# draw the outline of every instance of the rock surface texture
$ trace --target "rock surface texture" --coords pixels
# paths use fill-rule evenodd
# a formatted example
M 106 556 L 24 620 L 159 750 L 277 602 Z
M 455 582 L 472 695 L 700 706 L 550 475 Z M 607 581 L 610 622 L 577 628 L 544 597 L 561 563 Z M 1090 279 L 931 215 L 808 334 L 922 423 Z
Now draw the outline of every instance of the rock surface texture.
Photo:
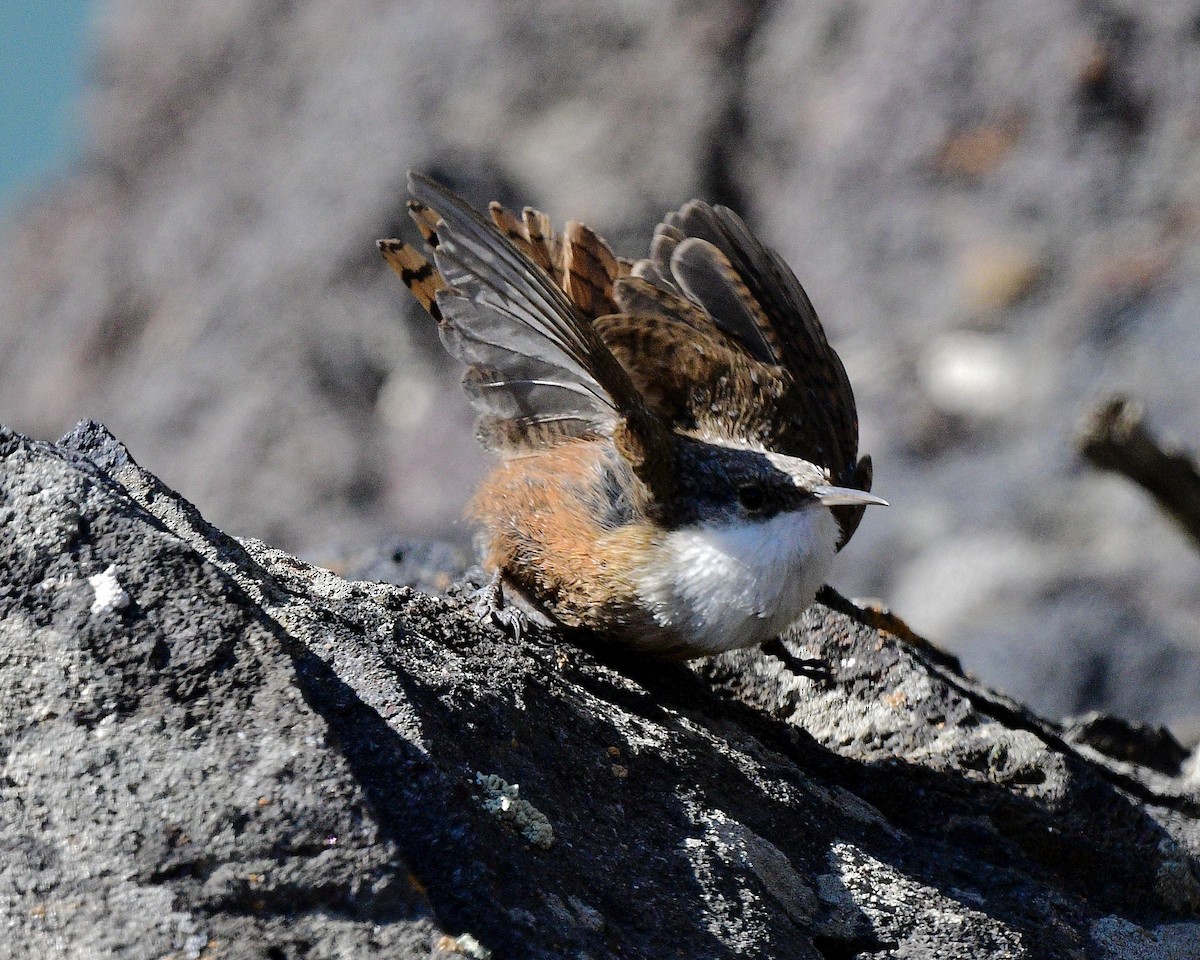
M 791 263 L 809 291 L 854 382 L 878 491 L 897 506 L 862 525 L 835 574 L 842 593 L 883 597 L 925 635 L 953 647 L 968 667 L 1054 716 L 1103 707 L 1200 735 L 1200 557 L 1138 490 L 1082 467 L 1071 442 L 1077 419 L 1115 388 L 1144 397 L 1156 430 L 1199 448 L 1200 370 L 1200 27 L 1195 0 L 916 0 L 912 2 L 487 0 L 466 4 L 380 0 L 97 0 L 96 61 L 85 111 L 89 145 L 77 169 L 26 211 L 0 249 L 0 419 L 27 434 L 54 439 L 85 414 L 106 421 L 164 481 L 186 491 L 220 527 L 296 550 L 364 540 L 381 528 L 464 536 L 453 524 L 484 461 L 471 439 L 471 414 L 433 332 L 378 257 L 373 241 L 406 229 L 402 187 L 406 167 L 437 174 L 478 203 L 493 198 L 587 221 L 627 256 L 643 256 L 657 218 L 693 196 L 731 204 Z
M 181 958 L 490 957 L 1053 958 L 1188 958 L 1200 955 L 1200 797 L 1194 765 L 1167 735 L 1101 718 L 1057 728 L 966 679 L 944 653 L 871 626 L 875 619 L 829 591 L 774 653 L 746 650 L 689 666 L 606 659 L 533 627 L 518 640 L 478 620 L 457 587 L 444 599 L 403 586 L 349 581 L 254 541 L 234 541 L 138 464 L 102 426 L 84 423 L 56 446 L 0 431 L 0 913 L 6 918 L 0 956 Z

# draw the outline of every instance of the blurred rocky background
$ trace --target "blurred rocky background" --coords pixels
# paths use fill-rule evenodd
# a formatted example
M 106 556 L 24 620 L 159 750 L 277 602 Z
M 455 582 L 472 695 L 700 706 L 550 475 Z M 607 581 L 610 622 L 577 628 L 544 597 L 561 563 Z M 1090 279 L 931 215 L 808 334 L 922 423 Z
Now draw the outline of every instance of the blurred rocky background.
M 641 255 L 661 214 L 694 196 L 734 205 L 792 264 L 814 300 L 857 388 L 864 448 L 876 458 L 876 489 L 895 506 L 868 516 L 832 580 L 845 593 L 878 597 L 979 675 L 1053 717 L 1098 708 L 1200 734 L 1200 551 L 1131 483 L 1086 466 L 1073 446 L 1079 420 L 1114 389 L 1142 396 L 1156 431 L 1200 449 L 1200 2 L 1013 0 L 652 3 L 230 0 L 220 3 L 101 1 L 95 23 L 84 154 L 71 172 L 13 214 L 0 247 L 0 423 L 53 438 L 84 416 L 105 421 L 140 460 L 223 528 L 319 559 L 407 534 L 470 540 L 456 518 L 486 460 L 471 441 L 471 414 L 432 329 L 378 257 L 373 240 L 405 230 L 403 179 L 407 167 L 431 172 L 480 203 L 493 198 L 587 221 L 626 255 Z

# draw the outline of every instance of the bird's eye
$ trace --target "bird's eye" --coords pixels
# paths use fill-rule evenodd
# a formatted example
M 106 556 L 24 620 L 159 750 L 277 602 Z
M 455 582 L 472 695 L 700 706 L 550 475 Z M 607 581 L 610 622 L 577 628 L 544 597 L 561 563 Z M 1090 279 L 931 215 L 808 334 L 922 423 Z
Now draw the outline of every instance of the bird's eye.
M 763 509 L 765 502 L 765 496 L 761 487 L 754 484 L 747 484 L 738 488 L 737 493 L 738 501 L 742 508 L 749 512 L 757 512 Z

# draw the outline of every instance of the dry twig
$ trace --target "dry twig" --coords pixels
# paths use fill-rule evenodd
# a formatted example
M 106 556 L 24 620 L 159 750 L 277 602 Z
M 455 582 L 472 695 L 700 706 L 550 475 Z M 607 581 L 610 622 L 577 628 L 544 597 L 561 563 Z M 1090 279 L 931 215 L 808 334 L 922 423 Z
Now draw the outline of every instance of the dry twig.
M 1184 527 L 1196 542 L 1200 545 L 1200 469 L 1193 458 L 1182 451 L 1165 448 L 1146 426 L 1144 405 L 1140 400 L 1118 395 L 1104 402 L 1089 415 L 1077 438 L 1078 447 L 1083 456 L 1096 466 L 1123 474 L 1151 493 L 1162 509 Z

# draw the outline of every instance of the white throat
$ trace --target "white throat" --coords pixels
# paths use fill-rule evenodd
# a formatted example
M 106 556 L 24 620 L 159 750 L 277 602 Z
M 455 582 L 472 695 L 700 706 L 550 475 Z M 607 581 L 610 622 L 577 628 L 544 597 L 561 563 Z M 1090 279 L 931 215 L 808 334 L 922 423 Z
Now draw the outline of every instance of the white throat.
M 635 572 L 637 587 L 659 624 L 682 635 L 699 655 L 752 645 L 772 638 L 791 625 L 812 602 L 831 566 L 840 529 L 828 508 L 816 505 L 761 521 L 708 524 L 670 532 L 660 543 L 654 561 Z

